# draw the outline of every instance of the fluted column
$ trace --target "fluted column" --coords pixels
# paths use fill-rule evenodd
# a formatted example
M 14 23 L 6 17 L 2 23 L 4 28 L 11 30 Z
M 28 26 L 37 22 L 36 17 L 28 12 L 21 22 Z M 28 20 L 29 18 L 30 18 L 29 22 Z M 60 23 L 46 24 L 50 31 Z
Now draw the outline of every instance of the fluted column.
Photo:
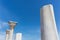
M 16 33 L 16 40 L 22 40 L 22 33 Z
M 9 36 L 10 32 L 8 29 L 6 32 L 6 40 L 9 40 Z
M 58 34 L 55 21 L 54 12 L 53 7 L 50 3 L 49 5 L 46 5 L 41 8 L 40 12 L 41 24 L 41 40 L 59 40 L 58 35 Z
M 9 40 L 13 40 L 13 34 L 14 28 L 16 24 L 16 22 L 10 21 L 8 22 L 10 26 L 10 36 Z

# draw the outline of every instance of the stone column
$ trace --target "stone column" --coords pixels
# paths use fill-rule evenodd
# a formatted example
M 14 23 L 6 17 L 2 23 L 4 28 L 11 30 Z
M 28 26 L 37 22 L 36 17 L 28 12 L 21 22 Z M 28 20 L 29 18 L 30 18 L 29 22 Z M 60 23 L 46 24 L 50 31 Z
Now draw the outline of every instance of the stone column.
M 9 40 L 9 36 L 10 32 L 8 29 L 6 32 L 6 40 Z
M 22 33 L 16 33 L 16 40 L 22 40 Z
M 41 8 L 40 13 L 41 25 L 41 40 L 59 40 L 58 35 L 57 29 L 56 26 L 54 14 L 53 7 L 50 3 L 49 5 L 46 5 Z
M 8 22 L 10 26 L 10 36 L 9 40 L 13 40 L 13 34 L 14 28 L 16 24 L 16 22 L 10 21 Z

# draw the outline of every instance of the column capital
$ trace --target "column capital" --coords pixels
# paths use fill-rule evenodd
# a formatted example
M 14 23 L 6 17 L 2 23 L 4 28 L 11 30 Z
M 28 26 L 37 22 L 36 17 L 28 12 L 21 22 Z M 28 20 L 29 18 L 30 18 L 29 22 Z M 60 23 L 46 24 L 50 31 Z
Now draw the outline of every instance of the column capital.
M 13 29 L 17 23 L 18 22 L 12 21 L 7 22 L 9 23 L 11 29 Z

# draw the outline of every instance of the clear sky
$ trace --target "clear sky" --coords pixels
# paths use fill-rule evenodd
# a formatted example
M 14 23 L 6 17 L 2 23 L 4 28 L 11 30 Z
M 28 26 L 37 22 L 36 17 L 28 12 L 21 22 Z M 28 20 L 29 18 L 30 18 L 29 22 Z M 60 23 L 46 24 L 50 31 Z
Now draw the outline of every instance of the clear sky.
M 55 16 L 58 30 L 60 36 L 60 0 L 0 0 L 0 31 L 1 29 L 0 34 L 0 40 L 4 40 L 5 36 L 5 33 L 6 29 L 9 29 L 9 25 L 6 23 L 10 20 L 14 21 L 18 22 L 18 23 L 15 28 L 14 30 L 14 34 L 19 33 L 17 32 L 21 32 L 23 35 L 23 40 L 40 40 L 40 8 L 44 5 L 48 4 L 52 4 L 54 7 Z M 4 38 L 1 38 L 2 37 Z

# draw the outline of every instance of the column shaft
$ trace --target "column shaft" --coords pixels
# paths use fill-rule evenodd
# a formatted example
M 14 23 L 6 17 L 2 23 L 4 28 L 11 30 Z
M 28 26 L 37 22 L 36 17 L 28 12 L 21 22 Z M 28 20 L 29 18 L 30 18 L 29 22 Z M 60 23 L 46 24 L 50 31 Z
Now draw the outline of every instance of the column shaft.
M 16 33 L 16 40 L 22 40 L 22 33 Z
M 9 40 L 13 40 L 13 29 L 10 30 Z
M 50 3 L 49 5 L 43 6 L 40 11 L 41 24 L 41 40 L 59 40 L 58 37 L 58 35 L 56 25 L 54 15 L 53 7 Z
M 6 40 L 9 40 L 9 34 L 6 34 Z

